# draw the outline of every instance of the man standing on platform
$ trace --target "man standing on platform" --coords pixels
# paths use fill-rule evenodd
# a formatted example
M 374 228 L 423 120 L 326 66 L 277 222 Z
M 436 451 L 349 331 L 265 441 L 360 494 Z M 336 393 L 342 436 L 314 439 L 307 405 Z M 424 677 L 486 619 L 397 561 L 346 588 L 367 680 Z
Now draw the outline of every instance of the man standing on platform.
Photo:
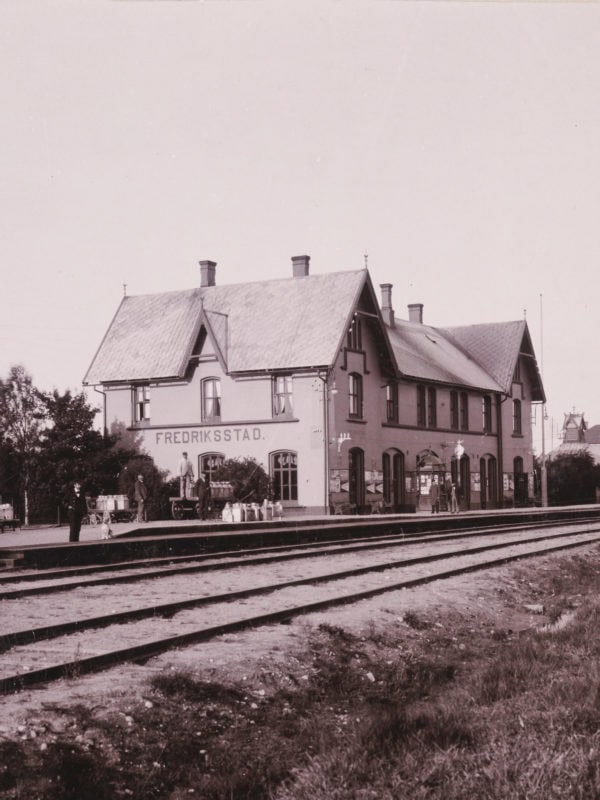
M 137 511 L 136 522 L 146 522 L 146 515 L 145 508 L 147 496 L 147 488 L 144 482 L 143 474 L 138 475 L 134 485 L 134 497 L 137 504 Z
M 440 487 L 437 482 L 437 478 L 434 477 L 430 487 L 430 491 L 431 513 L 439 513 L 440 505 Z
M 86 499 L 81 492 L 81 485 L 78 483 L 74 483 L 73 492 L 69 499 L 68 509 L 69 527 L 69 542 L 78 542 L 79 540 L 81 526 L 83 518 L 88 514 Z
M 184 451 L 178 467 L 178 471 L 180 480 L 180 495 L 183 499 L 188 497 L 194 480 L 194 471 L 192 463 L 188 458 L 188 454 Z

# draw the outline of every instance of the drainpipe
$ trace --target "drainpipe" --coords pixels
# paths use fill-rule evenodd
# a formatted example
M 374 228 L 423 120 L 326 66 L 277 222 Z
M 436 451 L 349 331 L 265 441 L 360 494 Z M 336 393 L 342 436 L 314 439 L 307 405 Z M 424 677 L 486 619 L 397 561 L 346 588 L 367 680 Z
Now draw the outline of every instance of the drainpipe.
M 498 484 L 497 488 L 498 494 L 498 498 L 502 500 L 500 507 L 503 507 L 504 496 L 503 495 L 503 488 L 504 484 L 503 477 L 503 436 L 502 413 L 502 405 L 508 397 L 506 394 L 503 400 L 499 394 L 496 409 L 498 438 L 497 439 L 497 447 L 498 469 L 497 480 Z
M 330 388 L 329 384 L 330 370 L 328 369 L 324 374 L 318 373 L 318 377 L 322 383 L 323 419 L 324 455 L 324 504 L 325 514 L 329 515 L 330 511 L 329 494 L 329 441 L 330 435 L 329 404 L 330 396 L 338 393 L 335 384 Z

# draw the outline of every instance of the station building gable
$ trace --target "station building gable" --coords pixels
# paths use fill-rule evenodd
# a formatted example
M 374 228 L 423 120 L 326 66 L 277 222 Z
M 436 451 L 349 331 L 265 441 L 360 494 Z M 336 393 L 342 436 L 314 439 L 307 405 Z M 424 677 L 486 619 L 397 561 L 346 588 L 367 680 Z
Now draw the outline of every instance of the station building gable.
M 217 286 L 215 262 L 201 262 L 201 286 L 187 291 L 124 298 L 92 362 L 84 383 L 104 386 L 107 424 L 124 425 L 141 436 L 143 446 L 161 468 L 174 472 L 182 447 L 191 452 L 199 472 L 210 472 L 227 457 L 253 457 L 269 471 L 282 501 L 314 509 L 328 507 L 406 509 L 426 507 L 433 476 L 441 482 L 456 481 L 461 485 L 465 506 L 496 505 L 514 497 L 515 469 L 525 475 L 525 497 L 530 494 L 531 431 L 529 405 L 544 396 L 525 322 L 442 329 L 423 324 L 423 306 L 410 305 L 408 320 L 397 319 L 392 307 L 391 284 L 383 284 L 380 306 L 367 269 L 310 276 L 308 255 L 293 258 L 293 278 Z M 516 418 L 508 399 L 522 405 L 519 430 L 512 429 Z

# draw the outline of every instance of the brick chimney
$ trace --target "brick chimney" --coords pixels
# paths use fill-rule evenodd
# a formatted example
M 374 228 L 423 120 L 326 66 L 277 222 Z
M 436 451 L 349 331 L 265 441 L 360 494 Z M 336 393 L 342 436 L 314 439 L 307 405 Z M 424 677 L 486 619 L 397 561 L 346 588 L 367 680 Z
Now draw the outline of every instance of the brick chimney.
M 408 307 L 409 317 L 409 321 L 421 324 L 423 323 L 423 310 L 424 306 L 420 303 L 413 304 L 409 304 Z
M 382 293 L 381 298 L 382 296 L 381 308 L 382 316 L 385 323 L 389 327 L 395 327 L 395 321 L 394 312 L 392 306 L 392 284 L 387 283 L 380 285 Z
M 293 278 L 304 277 L 309 276 L 309 266 L 310 256 L 306 255 L 301 255 L 299 256 L 292 257 L 293 273 Z
M 216 262 L 208 260 L 199 261 L 200 267 L 200 286 L 203 287 L 214 286 L 216 282 Z

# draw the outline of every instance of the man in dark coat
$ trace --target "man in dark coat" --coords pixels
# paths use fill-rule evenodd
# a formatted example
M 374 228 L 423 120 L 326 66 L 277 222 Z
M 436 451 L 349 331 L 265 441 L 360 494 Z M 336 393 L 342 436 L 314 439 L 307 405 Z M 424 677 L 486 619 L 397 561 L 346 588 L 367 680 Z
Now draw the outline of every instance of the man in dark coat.
M 137 511 L 136 522 L 146 522 L 146 513 L 145 508 L 147 497 L 147 488 L 144 482 L 143 474 L 138 475 L 134 485 L 134 497 L 137 504 Z
M 198 480 L 195 485 L 195 491 L 198 499 L 197 504 L 197 509 L 202 520 L 206 520 L 210 505 L 210 483 L 205 476 L 200 475 Z
M 79 541 L 80 532 L 82 520 L 88 513 L 86 500 L 81 491 L 81 485 L 75 482 L 72 495 L 69 500 L 68 509 L 68 515 L 70 528 L 69 533 L 69 542 L 75 542 Z

